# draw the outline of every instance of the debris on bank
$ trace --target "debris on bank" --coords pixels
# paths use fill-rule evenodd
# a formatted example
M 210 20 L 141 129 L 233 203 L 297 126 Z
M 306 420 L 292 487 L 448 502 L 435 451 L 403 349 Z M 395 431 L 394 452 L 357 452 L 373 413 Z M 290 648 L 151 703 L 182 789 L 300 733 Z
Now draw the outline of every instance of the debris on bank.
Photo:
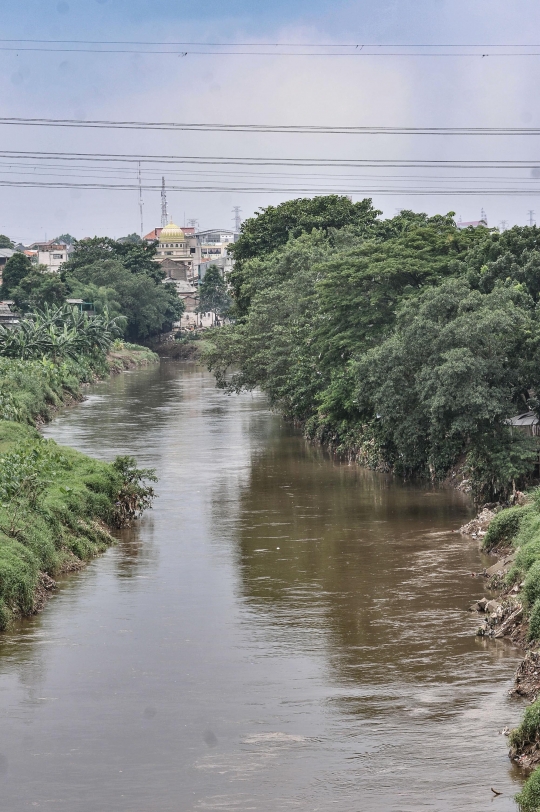
M 495 516 L 498 508 L 500 511 L 500 506 L 493 504 L 485 504 L 477 516 L 469 522 L 461 527 L 458 531 L 463 535 L 468 535 L 474 538 L 482 538 L 486 533 L 490 523 Z
M 462 527 L 458 532 L 481 541 L 484 552 L 497 555 L 498 560 L 474 576 L 485 578 L 493 598 L 482 596 L 469 607 L 470 611 L 478 613 L 482 619 L 476 633 L 482 638 L 505 639 L 527 651 L 518 668 L 510 695 L 527 699 L 532 703 L 527 707 L 522 721 L 518 727 L 509 732 L 509 757 L 517 765 L 527 771 L 533 771 L 517 801 L 521 803 L 526 796 L 536 793 L 536 786 L 540 787 L 540 638 L 538 630 L 538 619 L 540 611 L 540 490 L 530 496 L 516 492 L 509 508 L 494 504 L 484 505 L 476 517 Z

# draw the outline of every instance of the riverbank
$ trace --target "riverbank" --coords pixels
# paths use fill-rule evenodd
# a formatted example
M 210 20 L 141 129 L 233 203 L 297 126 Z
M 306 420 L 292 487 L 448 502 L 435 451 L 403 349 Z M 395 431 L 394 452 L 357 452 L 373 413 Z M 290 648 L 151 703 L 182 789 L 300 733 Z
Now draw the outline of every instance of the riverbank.
M 6 629 L 14 618 L 33 614 L 41 610 L 55 585 L 54 576 L 79 569 L 88 561 L 115 541 L 110 530 L 127 524 L 149 506 L 154 491 L 144 481 L 152 478 L 151 472 L 138 471 L 132 458 L 119 458 L 112 464 L 100 462 L 69 448 L 62 447 L 50 440 L 44 440 L 34 428 L 9 421 L 0 421 L 0 630 Z
M 522 722 L 509 733 L 510 759 L 530 775 L 517 799 L 523 812 L 536 812 L 540 806 L 540 489 L 521 499 L 523 503 L 509 508 L 487 505 L 474 520 L 460 529 L 462 533 L 481 540 L 484 551 L 497 556 L 497 562 L 478 575 L 488 579 L 487 587 L 497 595 L 492 600 L 482 597 L 471 606 L 471 610 L 481 612 L 482 620 L 477 632 L 479 636 L 498 639 L 506 638 L 527 653 L 517 669 L 511 695 L 528 699 L 532 704 L 526 709 Z
M 100 462 L 69 448 L 63 448 L 40 436 L 36 427 L 46 422 L 63 406 L 83 400 L 83 385 L 107 375 L 145 366 L 158 361 L 157 355 L 145 348 L 116 341 L 106 359 L 81 359 L 54 364 L 50 361 L 28 361 L 0 358 L 0 630 L 6 629 L 14 618 L 31 615 L 42 609 L 56 584 L 54 579 L 58 574 L 78 570 L 89 560 L 115 542 L 110 530 L 127 525 L 149 505 L 154 491 L 148 484 L 153 472 L 137 470 L 134 459 L 120 457 L 112 464 Z
M 83 386 L 104 378 L 108 375 L 158 362 L 158 356 L 146 347 L 115 341 L 106 357 L 100 354 L 93 356 L 80 356 L 76 360 L 68 358 L 56 363 L 48 358 L 37 360 L 22 360 L 0 357 L 0 419 L 10 420 L 31 425 L 40 425 L 48 421 L 59 408 L 84 399 Z

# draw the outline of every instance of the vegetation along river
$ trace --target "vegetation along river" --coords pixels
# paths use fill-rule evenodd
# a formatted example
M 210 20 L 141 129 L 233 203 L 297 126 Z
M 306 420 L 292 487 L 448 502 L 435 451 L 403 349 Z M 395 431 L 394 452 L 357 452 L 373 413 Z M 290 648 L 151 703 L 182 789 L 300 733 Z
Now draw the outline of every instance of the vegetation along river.
M 486 564 L 474 543 L 452 532 L 473 514 L 467 500 L 457 492 L 409 486 L 328 457 L 268 410 L 262 396 L 228 396 L 216 390 L 212 376 L 194 365 L 164 362 L 159 366 L 122 375 L 93 387 L 86 403 L 63 411 L 45 431 L 46 436 L 106 460 L 129 452 L 160 475 L 156 504 L 137 526 L 119 534 L 119 543 L 78 575 L 67 576 L 43 613 L 2 636 L 0 644 L 0 806 L 8 812 L 36 809 L 72 812 L 181 812 L 218 811 L 388 812 L 513 810 L 520 777 L 509 762 L 502 727 L 517 723 L 522 705 L 506 696 L 520 654 L 504 642 L 483 641 L 474 635 L 478 619 L 465 609 L 482 591 L 484 582 L 469 575 Z M 494 801 L 490 786 L 502 793 Z

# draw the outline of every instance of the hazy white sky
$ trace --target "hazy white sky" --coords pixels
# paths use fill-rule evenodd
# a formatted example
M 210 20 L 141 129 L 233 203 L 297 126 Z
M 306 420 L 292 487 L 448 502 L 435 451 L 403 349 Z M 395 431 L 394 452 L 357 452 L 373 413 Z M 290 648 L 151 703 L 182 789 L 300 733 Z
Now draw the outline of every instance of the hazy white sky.
M 539 57 L 327 57 L 197 56 L 40 52 L 7 50 L 9 38 L 155 41 L 440 44 L 462 43 L 540 45 L 540 5 L 530 0 L 395 0 L 388 2 L 300 0 L 271 0 L 264 4 L 240 0 L 191 2 L 176 0 L 3 0 L 0 10 L 0 116 L 280 124 L 435 126 L 540 126 L 537 92 L 540 69 Z M 224 133 L 192 133 L 38 128 L 0 125 L 0 149 L 64 152 L 331 158 L 518 159 L 540 164 L 539 136 L 374 136 Z M 140 229 L 137 191 L 1 187 L 0 192 L 0 232 L 26 242 L 68 231 L 78 237 L 100 234 L 119 236 Z M 436 213 L 453 210 L 465 220 L 478 219 L 483 206 L 490 224 L 527 222 L 527 210 L 540 208 L 530 167 L 524 169 L 479 171 L 455 170 L 462 186 L 500 187 L 506 178 L 513 187 L 530 185 L 531 193 L 521 197 L 488 194 L 415 197 L 403 191 L 390 196 L 370 195 L 387 216 L 400 207 Z M 177 223 L 196 216 L 202 228 L 231 227 L 233 205 L 240 205 L 245 218 L 261 207 L 300 194 L 178 191 L 169 193 L 169 212 Z M 387 180 L 373 177 L 375 170 L 333 169 L 332 173 L 349 176 L 320 181 L 331 188 L 396 187 L 395 173 L 412 176 L 411 170 L 387 170 Z M 0 156 L 0 180 L 62 180 L 62 169 L 49 176 L 32 160 L 27 167 Z M 205 185 L 231 183 L 244 186 L 248 179 L 199 166 L 190 168 L 210 174 L 166 175 L 170 184 Z M 160 224 L 159 191 L 144 191 L 144 230 Z M 143 166 L 144 182 L 158 182 L 162 170 Z M 302 178 L 285 176 L 271 180 L 281 186 L 302 185 Z M 401 183 L 417 187 L 425 183 L 426 169 Z M 431 170 L 435 185 L 444 184 L 442 170 Z M 107 172 L 92 170 L 88 181 L 103 180 Z M 135 167 L 125 177 L 135 182 Z

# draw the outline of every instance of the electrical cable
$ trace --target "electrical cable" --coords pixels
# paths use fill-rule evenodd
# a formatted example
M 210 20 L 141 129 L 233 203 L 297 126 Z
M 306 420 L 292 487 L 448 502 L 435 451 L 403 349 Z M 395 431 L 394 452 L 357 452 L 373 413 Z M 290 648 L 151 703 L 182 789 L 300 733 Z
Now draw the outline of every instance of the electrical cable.
M 15 117 L 0 117 L 0 125 L 87 128 L 110 129 L 126 129 L 164 131 L 233 132 L 304 134 L 391 135 L 479 135 L 483 136 L 492 135 L 502 136 L 515 135 L 540 135 L 540 127 L 417 127 L 375 126 L 287 125 L 243 124 L 122 121 L 106 120 L 62 119 Z

